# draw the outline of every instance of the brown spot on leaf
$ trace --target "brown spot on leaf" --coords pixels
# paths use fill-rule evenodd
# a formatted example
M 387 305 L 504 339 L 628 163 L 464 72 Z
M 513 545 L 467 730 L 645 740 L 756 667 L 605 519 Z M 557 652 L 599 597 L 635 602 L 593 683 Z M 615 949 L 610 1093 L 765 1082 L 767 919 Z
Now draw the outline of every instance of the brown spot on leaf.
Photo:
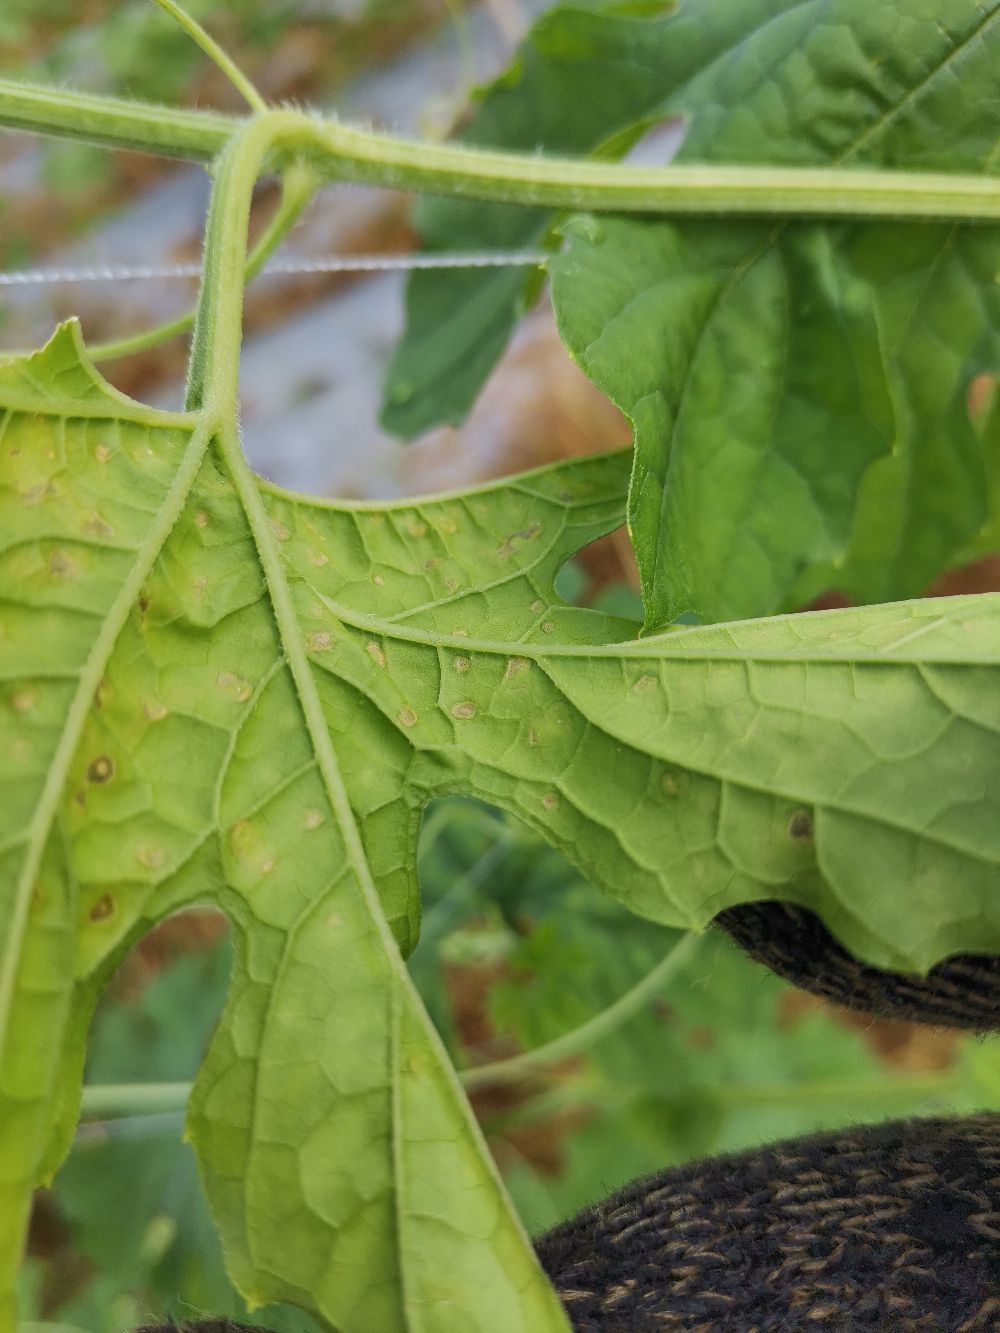
M 102 755 L 93 760 L 87 768 L 87 775 L 88 781 L 98 784 L 104 784 L 113 777 L 115 770 L 114 762 L 110 756 Z
M 70 577 L 79 572 L 78 567 L 65 551 L 57 550 L 51 554 L 48 564 L 49 573 L 57 577 Z
M 498 557 L 502 560 L 507 560 L 514 554 L 517 548 L 517 544 L 532 540 L 541 533 L 541 522 L 536 522 L 529 527 L 510 534 L 497 548 Z
M 801 810 L 795 812 L 790 818 L 788 827 L 789 835 L 793 840 L 803 841 L 813 838 L 813 824 L 812 817 L 808 811 Z

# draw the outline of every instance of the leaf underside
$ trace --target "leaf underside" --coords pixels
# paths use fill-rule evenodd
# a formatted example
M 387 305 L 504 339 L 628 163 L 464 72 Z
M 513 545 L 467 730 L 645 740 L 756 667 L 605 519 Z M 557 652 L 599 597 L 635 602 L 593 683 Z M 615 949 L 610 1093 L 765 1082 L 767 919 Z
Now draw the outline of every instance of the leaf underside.
M 1000 227 L 970 224 L 579 220 L 569 226 L 568 246 L 550 261 L 556 317 L 570 353 L 634 424 L 636 456 L 628 511 L 650 630 L 687 611 L 711 622 L 790 609 L 832 586 L 864 602 L 914 596 L 973 543 L 988 520 L 986 475 L 1000 443 L 996 418 L 978 432 L 970 422 L 966 396 L 976 375 L 1000 370 Z M 997 174 L 1000 164 L 995 108 L 1000 94 L 1000 3 L 958 0 L 944 7 L 921 0 L 779 0 L 690 0 L 665 17 L 636 15 L 619 6 L 559 6 L 538 20 L 511 69 L 487 93 L 464 138 L 476 143 L 571 153 L 620 153 L 649 125 L 675 115 L 688 121 L 678 161 L 803 166 L 829 164 Z M 403 435 L 464 415 L 514 327 L 525 292 L 523 276 L 419 273 L 411 277 L 408 328 L 389 377 L 385 422 Z M 537 244 L 551 227 L 550 215 L 436 199 L 423 205 L 417 216 L 428 247 Z
M 0 919 L 11 924 L 0 960 L 0 1329 L 13 1325 L 13 1272 L 31 1188 L 59 1165 L 74 1125 L 87 1024 L 100 989 L 129 946 L 156 921 L 190 903 L 216 902 L 235 923 L 238 948 L 228 1003 L 197 1083 L 188 1122 L 236 1283 L 252 1300 L 287 1300 L 345 1330 L 551 1330 L 566 1328 L 401 961 L 418 936 L 415 846 L 423 806 L 444 793 L 469 793 L 518 814 L 607 892 L 650 920 L 698 929 L 731 903 L 774 897 L 809 905 L 858 956 L 882 966 L 923 970 L 953 951 L 1000 951 L 1000 694 L 1000 596 L 963 597 L 669 632 L 635 641 L 627 623 L 561 603 L 555 576 L 575 550 L 622 522 L 629 471 L 628 452 L 555 466 L 451 497 L 379 506 L 322 503 L 259 484 L 270 532 L 254 537 L 225 463 L 194 417 L 157 412 L 124 399 L 98 379 L 69 325 L 41 353 L 0 366 L 1 645 Z M 264 583 L 261 541 L 279 557 L 280 580 Z M 291 604 L 297 639 L 281 636 L 274 607 Z M 308 662 L 308 699 L 290 664 Z

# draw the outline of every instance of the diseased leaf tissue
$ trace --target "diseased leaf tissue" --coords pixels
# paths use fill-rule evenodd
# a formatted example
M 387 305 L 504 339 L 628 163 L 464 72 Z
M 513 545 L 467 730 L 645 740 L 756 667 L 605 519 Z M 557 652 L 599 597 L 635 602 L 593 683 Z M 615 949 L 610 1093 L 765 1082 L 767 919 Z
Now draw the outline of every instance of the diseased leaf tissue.
M 96 378 L 70 325 L 43 352 L 0 369 L 3 421 L 4 917 L 17 925 L 4 942 L 4 1183 L 9 1198 L 59 1162 L 72 1121 L 87 1016 L 109 968 L 149 925 L 190 901 L 216 901 L 234 920 L 241 944 L 228 1007 L 197 1084 L 190 1125 L 238 1282 L 255 1297 L 293 1300 L 350 1329 L 482 1327 L 482 1291 L 490 1290 L 490 1328 L 561 1327 L 561 1317 L 525 1242 L 400 959 L 419 929 L 414 850 L 421 807 L 443 792 L 470 792 L 519 813 L 622 902 L 658 921 L 699 927 L 732 901 L 775 896 L 811 904 L 862 957 L 890 966 L 926 967 L 951 950 L 1000 948 L 995 889 L 1000 831 L 983 798 L 1000 780 L 1000 597 L 969 597 L 687 630 L 621 643 L 622 624 L 559 603 L 552 580 L 571 552 L 620 521 L 629 460 L 620 454 L 550 468 L 451 498 L 379 507 L 323 504 L 261 486 L 284 586 L 269 589 L 234 487 L 192 418 L 163 414 L 119 398 Z M 298 641 L 282 642 L 273 609 L 279 595 L 292 601 Z M 287 663 L 305 654 L 315 698 L 300 698 Z
M 733 902 L 778 898 L 810 906 L 858 957 L 884 967 L 924 970 L 951 953 L 1000 951 L 1000 596 L 961 597 L 667 630 L 636 639 L 632 624 L 563 604 L 553 589 L 558 569 L 581 547 L 630 515 L 652 629 L 691 603 L 713 620 L 790 606 L 840 571 L 857 598 L 889 596 L 994 534 L 995 413 L 984 428 L 968 420 L 966 391 L 997 359 L 996 227 L 789 224 L 778 245 L 765 223 L 576 222 L 553 268 L 557 314 L 570 350 L 635 421 L 638 471 L 629 452 L 558 465 L 449 497 L 381 506 L 321 503 L 255 481 L 206 413 L 162 413 L 123 398 L 98 377 L 71 323 L 41 353 L 0 363 L 0 922 L 0 1333 L 16 1327 L 15 1283 L 32 1190 L 58 1168 L 75 1126 L 87 1025 L 101 988 L 133 940 L 190 902 L 215 902 L 233 920 L 238 946 L 228 1004 L 195 1088 L 188 1123 L 236 1283 L 251 1301 L 287 1300 L 347 1333 L 544 1333 L 566 1327 L 403 963 L 420 931 L 415 849 L 422 808 L 437 795 L 466 792 L 518 814 L 607 892 L 652 921 L 698 929 Z M 994 106 L 996 5 L 956 0 L 943 20 L 922 1 L 782 4 L 776 14 L 704 0 L 666 20 L 566 7 L 543 19 L 521 63 L 486 104 L 495 143 L 528 107 L 541 126 L 579 60 L 610 98 L 619 85 L 598 68 L 609 53 L 655 71 L 673 31 L 675 101 L 657 102 L 637 75 L 620 107 L 593 100 L 610 128 L 574 150 L 637 133 L 655 112 L 697 111 L 687 149 L 718 161 L 761 142 L 759 126 L 795 107 L 777 159 L 936 167 L 960 140 L 965 168 L 993 172 L 999 160 L 976 107 Z M 425 376 L 454 350 L 450 297 L 427 311 Z M 507 314 L 485 305 L 479 342 L 462 335 L 476 378 L 503 344 Z M 731 106 L 735 69 L 766 71 Z M 796 157 L 795 143 L 823 129 L 831 141 Z M 755 108 L 750 138 L 739 107 Z

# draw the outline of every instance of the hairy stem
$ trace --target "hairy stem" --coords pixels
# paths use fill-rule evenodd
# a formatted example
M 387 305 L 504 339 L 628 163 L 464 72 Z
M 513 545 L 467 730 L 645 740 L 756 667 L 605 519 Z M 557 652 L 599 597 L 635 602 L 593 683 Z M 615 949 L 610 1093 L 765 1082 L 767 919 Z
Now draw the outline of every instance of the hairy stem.
M 242 122 L 239 117 L 209 112 L 180 109 L 3 78 L 0 82 L 0 126 L 80 140 L 107 147 L 138 150 L 157 156 L 211 162 Z
M 270 169 L 280 168 L 282 153 L 306 157 L 321 176 L 426 192 L 564 209 L 671 214 L 719 214 L 1000 220 L 1000 179 L 987 177 L 863 170 L 682 166 L 650 167 L 532 155 L 521 155 L 400 139 L 294 111 L 274 110 L 259 117 L 273 123 L 276 158 L 266 163 Z M 208 160 L 217 155 L 241 121 L 217 115 L 175 111 L 0 79 L 0 125 L 175 156 Z
M 296 139 L 294 124 L 289 124 L 283 112 L 249 119 L 226 145 L 214 166 L 215 180 L 206 228 L 204 269 L 195 320 L 186 399 L 186 410 L 207 412 L 215 418 L 217 430 L 228 432 L 230 420 L 236 420 L 245 277 L 248 262 L 246 238 L 254 183 L 271 148 L 281 143 L 292 153 Z

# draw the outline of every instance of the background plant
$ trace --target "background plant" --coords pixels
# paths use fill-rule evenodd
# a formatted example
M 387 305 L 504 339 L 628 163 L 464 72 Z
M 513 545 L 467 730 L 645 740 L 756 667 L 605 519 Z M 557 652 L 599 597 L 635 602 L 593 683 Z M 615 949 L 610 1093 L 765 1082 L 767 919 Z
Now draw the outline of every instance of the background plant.
M 4 372 L 12 533 L 7 572 L 21 588 L 7 713 L 28 835 L 12 830 L 6 981 L 7 1129 L 21 1195 L 36 1171 L 23 1134 L 36 1134 L 38 1168 L 59 1156 L 71 1126 L 72 1078 L 88 1009 L 125 946 L 161 915 L 214 889 L 240 929 L 233 997 L 203 1074 L 192 1122 L 240 1285 L 363 1328 L 386 1313 L 371 1291 L 347 1314 L 352 1295 L 316 1267 L 323 1212 L 358 1197 L 335 1151 L 311 1158 L 295 1236 L 267 1210 L 295 1181 L 268 1146 L 275 1129 L 296 1154 L 310 1138 L 300 1112 L 343 1115 L 341 1078 L 306 1058 L 295 1066 L 308 1092 L 297 1109 L 281 1099 L 295 1027 L 311 1014 L 314 975 L 323 975 L 334 1011 L 371 1026 L 370 1050 L 385 1050 L 363 1128 L 384 1114 L 393 1142 L 419 1154 L 428 1116 L 444 1117 L 448 1160 L 436 1177 L 487 1192 L 508 1241 L 482 1249 L 468 1213 L 446 1251 L 468 1256 L 466 1315 L 482 1309 L 483 1269 L 517 1327 L 525 1316 L 502 1299 L 508 1278 L 535 1304 L 532 1327 L 560 1323 L 475 1140 L 469 1120 L 385 930 L 386 920 L 406 949 L 416 939 L 415 826 L 426 799 L 461 789 L 514 809 L 628 906 L 671 925 L 699 924 L 739 897 L 784 896 L 812 904 L 860 955 L 884 965 L 928 965 L 951 950 L 996 948 L 994 835 L 983 795 L 998 764 L 988 685 L 996 663 L 996 606 L 986 597 L 634 638 L 628 620 L 566 606 L 553 585 L 560 566 L 586 540 L 620 521 L 627 472 L 620 457 L 568 465 L 446 501 L 381 508 L 319 506 L 254 483 L 238 451 L 233 414 L 244 230 L 252 181 L 270 144 L 323 170 L 564 206 L 578 199 L 617 208 L 995 215 L 996 190 L 975 179 L 657 173 L 503 162 L 399 145 L 281 112 L 240 131 L 213 117 L 174 118 L 156 132 L 159 146 L 207 156 L 223 146 L 186 414 L 160 414 L 116 398 L 95 377 L 70 333 Z M 886 319 L 824 230 L 809 223 L 790 247 L 822 347 L 860 309 L 847 343 L 873 351 L 857 331 Z M 406 1321 L 421 1327 L 445 1248 L 403 1204 L 412 1226 L 396 1239 L 375 1218 L 336 1234 L 379 1253 Z M 684 228 L 585 221 L 570 232 L 611 266 L 601 285 L 585 262 L 563 293 L 630 291 L 628 266 L 649 240 L 669 287 Z M 7 122 L 133 142 L 154 132 L 139 110 L 7 87 L 2 115 Z M 906 113 L 949 122 L 949 76 L 962 50 L 980 71 L 989 18 L 957 6 L 946 57 L 910 91 Z M 640 504 L 648 486 L 642 450 L 631 502 L 651 628 L 667 615 L 678 568 Z M 804 383 L 794 407 L 814 447 L 838 419 L 821 383 Z M 990 318 L 944 386 L 949 403 L 991 364 Z M 758 599 L 780 566 L 802 580 L 826 568 L 813 551 L 797 550 L 746 586 Z M 781 415 L 757 443 L 765 464 L 790 466 Z M 313 907 L 293 922 L 274 873 L 311 887 Z M 383 989 L 351 994 L 351 968 L 362 948 Z M 66 1113 L 54 1127 L 37 1114 L 57 1078 L 66 1090 Z M 274 1044 L 243 1044 L 266 1012 L 285 1025 Z M 289 839 L 300 815 L 323 849 L 303 859 Z M 72 1014 L 63 1069 L 38 1063 Z M 651 443 L 654 471 L 684 451 L 662 431 Z M 990 412 L 966 455 L 986 475 Z M 241 1107 L 278 1118 L 240 1142 Z M 809 518 L 834 473 L 820 447 Z M 392 1194 L 427 1187 L 395 1158 Z M 728 530 L 711 506 L 692 512 L 709 535 Z M 327 976 L 345 912 L 354 940 Z M 165 757 L 191 755 L 182 797 Z M 334 890 L 314 878 L 345 859 L 350 873 Z M 80 666 L 80 686 L 49 675 L 50 661 Z M 922 251 L 914 272 L 941 272 L 940 246 Z M 761 505 L 761 515 L 797 534 L 786 508 Z M 907 455 L 883 433 L 867 457 Z M 898 383 L 881 407 L 907 422 Z M 420 1047 L 416 1063 L 399 1063 L 399 1035 Z M 732 262 L 729 222 L 721 228 L 722 269 Z M 370 774 L 361 757 L 384 752 L 386 770 Z M 244 1061 L 258 1070 L 252 1097 L 238 1070 Z M 995 234 L 985 227 L 968 240 L 975 255 Z M 606 311 L 593 299 L 583 314 L 599 328 Z M 916 866 L 923 900 L 906 896 Z M 241 1200 L 226 1182 L 250 1178 Z M 288 940 L 276 972 L 274 944 Z

